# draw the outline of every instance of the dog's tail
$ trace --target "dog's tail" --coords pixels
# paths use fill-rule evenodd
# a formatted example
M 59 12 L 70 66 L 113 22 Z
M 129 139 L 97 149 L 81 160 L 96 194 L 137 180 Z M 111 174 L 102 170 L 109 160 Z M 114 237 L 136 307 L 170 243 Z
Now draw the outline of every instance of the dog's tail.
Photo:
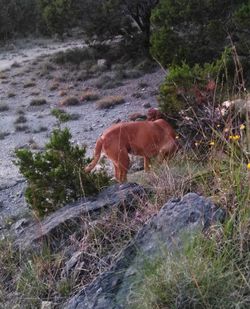
M 99 161 L 102 150 L 103 142 L 102 137 L 98 138 L 98 139 L 96 143 L 94 155 L 94 159 L 92 160 L 90 164 L 85 167 L 85 172 L 90 172 L 93 168 L 94 170 L 94 168 L 98 162 Z

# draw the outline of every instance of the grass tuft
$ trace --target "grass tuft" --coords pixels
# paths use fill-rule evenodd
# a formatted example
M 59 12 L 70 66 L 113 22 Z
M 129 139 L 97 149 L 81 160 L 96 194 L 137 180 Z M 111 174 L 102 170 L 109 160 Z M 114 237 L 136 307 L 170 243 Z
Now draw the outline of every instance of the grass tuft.
M 121 96 L 107 96 L 109 97 L 105 97 L 97 101 L 96 104 L 97 109 L 105 109 L 113 107 L 117 105 L 122 104 L 125 102 L 124 98 Z
M 30 106 L 39 106 L 47 104 L 47 103 L 46 99 L 34 99 L 30 102 Z
M 80 104 L 80 100 L 79 102 L 78 98 L 74 97 L 68 97 L 64 99 L 59 103 L 63 106 L 73 106 L 78 105 Z

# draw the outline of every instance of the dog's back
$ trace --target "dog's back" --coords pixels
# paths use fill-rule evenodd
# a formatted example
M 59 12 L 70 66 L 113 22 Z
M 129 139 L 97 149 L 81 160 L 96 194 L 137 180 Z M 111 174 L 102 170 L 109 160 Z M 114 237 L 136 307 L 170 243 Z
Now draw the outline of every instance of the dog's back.
M 160 147 L 165 143 L 170 141 L 175 140 L 175 135 L 174 131 L 170 125 L 164 120 L 160 119 L 161 120 L 152 121 L 128 122 L 116 124 L 112 126 L 103 132 L 102 136 L 103 144 L 103 150 L 106 152 L 113 144 L 117 149 L 126 148 L 128 152 L 135 155 L 152 157 L 151 156 L 157 155 Z
M 163 119 L 160 119 L 155 121 L 144 121 L 119 123 L 112 126 L 104 131 L 101 137 L 98 138 L 95 149 L 94 157 L 92 161 L 85 169 L 86 172 L 90 172 L 96 165 L 100 157 L 102 151 L 111 159 L 114 165 L 116 179 L 120 182 L 126 181 L 127 172 L 129 168 L 129 154 L 144 156 L 144 169 L 149 171 L 149 161 L 151 157 L 157 156 L 160 161 L 165 158 L 174 153 L 178 148 L 175 137 L 175 133 L 172 127 Z

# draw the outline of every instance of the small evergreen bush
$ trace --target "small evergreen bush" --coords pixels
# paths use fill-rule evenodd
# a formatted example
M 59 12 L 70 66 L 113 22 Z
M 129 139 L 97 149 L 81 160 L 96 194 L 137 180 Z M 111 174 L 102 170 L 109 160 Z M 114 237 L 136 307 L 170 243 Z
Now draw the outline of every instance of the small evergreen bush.
M 210 147 L 210 142 L 214 140 L 215 129 L 222 133 L 228 122 L 228 117 L 227 112 L 223 113 L 223 102 L 232 96 L 232 98 L 244 91 L 244 86 L 237 61 L 237 56 L 233 49 L 224 52 L 221 58 L 214 62 L 201 65 L 197 64 L 192 66 L 184 62 L 180 65 L 172 65 L 164 82 L 160 87 L 159 104 L 161 111 L 167 115 L 174 126 L 178 128 L 177 130 L 186 142 L 186 146 L 195 146 L 200 145 L 203 154 L 207 153 L 207 147 Z M 233 118 L 234 126 L 237 126 L 239 121 L 243 123 L 245 119 L 239 119 Z
M 201 65 L 197 64 L 192 67 L 184 62 L 180 65 L 173 65 L 169 68 L 169 72 L 160 88 L 160 98 L 159 96 L 161 110 L 172 116 L 176 116 L 176 114 L 182 110 L 191 106 L 194 107 L 206 100 L 212 100 L 214 93 L 211 87 L 211 82 L 216 83 L 224 73 L 223 65 L 224 57 L 210 64 Z
M 57 209 L 65 204 L 75 200 L 82 196 L 87 196 L 98 192 L 103 186 L 107 186 L 111 181 L 103 169 L 95 173 L 87 174 L 83 171 L 85 166 L 90 160 L 85 157 L 86 149 L 73 146 L 70 142 L 71 134 L 67 128 L 63 130 L 59 129 L 55 129 L 52 133 L 50 140 L 46 145 L 45 150 L 39 153 L 33 153 L 29 150 L 25 149 L 20 149 L 16 151 L 16 155 L 17 159 L 16 164 L 28 182 L 28 186 L 25 193 L 26 199 L 34 211 L 40 216 L 42 216 Z
M 51 57 L 51 61 L 55 63 L 60 65 L 64 65 L 67 63 L 78 65 L 87 60 L 93 60 L 95 59 L 95 55 L 92 49 L 88 48 L 73 48 L 75 49 L 70 49 L 66 51 L 61 51 L 57 53 Z
M 60 109 L 56 108 L 52 110 L 51 113 L 54 116 L 60 121 L 58 122 L 65 122 L 73 120 L 77 120 L 81 117 L 80 116 L 79 114 L 70 114 L 66 112 L 67 111 Z

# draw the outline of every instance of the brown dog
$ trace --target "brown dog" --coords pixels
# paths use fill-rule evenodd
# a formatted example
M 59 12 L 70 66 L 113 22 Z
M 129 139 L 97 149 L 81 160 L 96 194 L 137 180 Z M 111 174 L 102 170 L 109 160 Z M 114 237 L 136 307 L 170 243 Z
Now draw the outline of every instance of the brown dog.
M 105 130 L 102 135 L 97 141 L 95 146 L 94 159 L 85 169 L 86 172 L 90 172 L 96 165 L 99 160 L 102 150 L 106 155 L 106 156 L 112 160 L 115 170 L 115 178 L 120 182 L 125 182 L 127 178 L 127 172 L 129 168 L 129 154 L 140 156 L 144 156 L 144 170 L 148 172 L 149 168 L 150 158 L 156 156 L 160 162 L 165 158 L 174 153 L 178 149 L 178 145 L 176 141 L 176 135 L 172 127 L 163 119 L 160 119 L 155 121 L 125 122 L 116 124 Z

